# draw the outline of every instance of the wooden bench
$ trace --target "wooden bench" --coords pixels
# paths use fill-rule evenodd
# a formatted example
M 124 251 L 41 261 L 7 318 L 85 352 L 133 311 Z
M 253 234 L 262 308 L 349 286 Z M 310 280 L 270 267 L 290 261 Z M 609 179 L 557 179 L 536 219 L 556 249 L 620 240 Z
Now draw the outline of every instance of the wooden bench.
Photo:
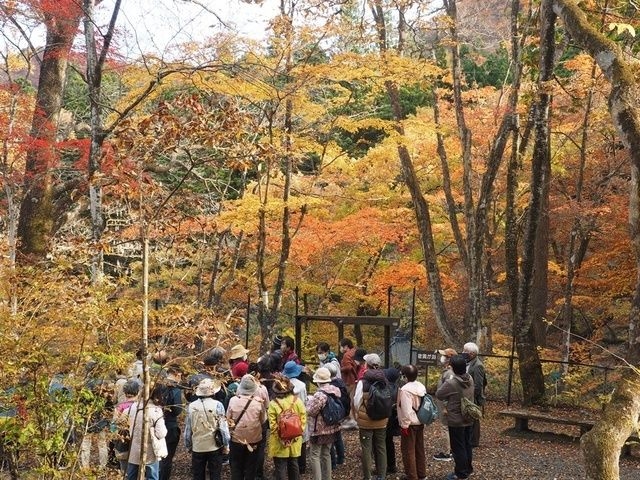
M 580 419 L 555 416 L 551 414 L 533 411 L 519 410 L 503 410 L 498 413 L 503 416 L 514 418 L 515 422 L 515 430 L 519 432 L 524 431 L 531 431 L 529 428 L 529 420 L 566 425 L 574 425 L 580 427 L 580 436 L 589 431 L 595 425 L 595 420 L 586 418 Z M 631 435 L 627 440 L 622 450 L 622 455 L 630 455 L 632 445 L 640 443 L 640 437 L 637 435 Z
M 521 410 L 504 410 L 499 413 L 504 416 L 515 418 L 515 431 L 529 431 L 529 424 L 530 420 L 567 425 L 574 425 L 580 427 L 580 437 L 595 425 L 595 420 L 587 419 L 579 419 L 564 417 L 560 417 L 540 412 Z

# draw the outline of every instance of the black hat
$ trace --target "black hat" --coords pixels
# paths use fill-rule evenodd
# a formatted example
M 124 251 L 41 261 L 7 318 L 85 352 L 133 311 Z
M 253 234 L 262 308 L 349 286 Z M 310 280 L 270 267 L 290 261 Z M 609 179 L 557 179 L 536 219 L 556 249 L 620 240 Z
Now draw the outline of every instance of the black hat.
M 359 349 L 356 349 L 353 359 L 353 360 L 361 362 L 365 362 L 364 357 L 367 353 L 367 351 L 366 350 L 362 348 L 357 348 Z
M 450 359 L 449 363 L 455 375 L 463 375 L 466 371 L 466 361 L 462 355 L 455 355 Z
M 272 342 L 274 349 L 279 349 L 282 343 L 282 336 L 280 335 L 275 335 L 272 341 Z

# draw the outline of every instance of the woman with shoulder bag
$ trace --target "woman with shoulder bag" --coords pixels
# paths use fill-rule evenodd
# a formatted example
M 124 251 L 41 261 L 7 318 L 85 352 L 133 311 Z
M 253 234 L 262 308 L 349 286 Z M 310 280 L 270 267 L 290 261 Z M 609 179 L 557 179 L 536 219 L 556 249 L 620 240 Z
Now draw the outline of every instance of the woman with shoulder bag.
M 258 382 L 251 374 L 245 374 L 240 381 L 236 395 L 230 399 L 226 414 L 231 433 L 229 460 L 231 473 L 231 480 L 252 480 L 256 478 L 259 453 L 258 448 L 262 438 L 262 425 L 266 420 L 266 411 L 263 399 L 258 396 Z

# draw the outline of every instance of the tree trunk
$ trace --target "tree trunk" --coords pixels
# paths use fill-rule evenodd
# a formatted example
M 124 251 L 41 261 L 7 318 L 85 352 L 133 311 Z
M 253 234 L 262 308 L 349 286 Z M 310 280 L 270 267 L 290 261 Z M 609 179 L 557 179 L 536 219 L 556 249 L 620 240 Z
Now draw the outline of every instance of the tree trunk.
M 95 34 L 95 20 L 94 15 L 95 5 L 100 2 L 94 0 L 83 0 L 84 10 L 84 20 L 85 42 L 87 53 L 86 78 L 88 87 L 90 106 L 90 120 L 91 134 L 88 165 L 90 211 L 92 228 L 92 243 L 94 252 L 92 257 L 91 272 L 92 283 L 96 284 L 101 281 L 103 274 L 103 249 L 100 244 L 105 228 L 102 200 L 102 181 L 100 177 L 102 160 L 102 148 L 105 138 L 102 116 L 101 90 L 103 68 L 113 35 L 122 0 L 116 0 L 113 10 L 109 27 L 103 39 L 101 53 L 99 57 Z
M 433 237 L 432 226 L 428 202 L 422 193 L 409 150 L 402 142 L 398 142 L 398 153 L 405 183 L 411 195 L 422 246 L 425 266 L 429 283 L 432 310 L 438 327 L 443 335 L 446 345 L 458 345 L 464 343 L 460 335 L 453 329 L 448 320 L 437 261 L 437 257 Z M 403 116 L 402 108 L 400 104 L 397 88 L 391 81 L 386 81 L 385 84 L 396 122 L 396 129 L 402 136 L 404 132 L 400 121 Z
M 462 263 L 466 271 L 470 271 L 470 267 L 467 252 L 467 246 L 462 233 L 457 217 L 457 207 L 453 193 L 449 165 L 442 132 L 442 126 L 440 118 L 439 98 L 435 89 L 432 89 L 433 101 L 434 122 L 436 127 L 437 151 L 441 163 L 443 182 L 443 189 L 447 205 L 447 209 L 449 217 L 449 221 L 459 254 Z
M 462 95 L 462 81 L 463 75 L 460 58 L 458 33 L 457 28 L 457 6 L 455 0 L 444 0 L 444 4 L 446 12 L 450 19 L 449 26 L 451 66 L 453 97 L 460 147 L 462 152 L 464 208 L 468 265 L 468 289 L 466 310 L 464 315 L 463 338 L 468 339 L 475 339 L 481 327 L 483 313 L 482 309 L 484 296 L 483 285 L 483 238 L 477 235 L 478 228 L 473 195 L 472 142 L 472 133 L 466 123 Z
M 443 335 L 445 343 L 452 345 L 458 345 L 464 343 L 462 338 L 452 327 L 449 323 L 445 305 L 435 247 L 428 202 L 422 193 L 410 153 L 403 142 L 398 141 L 397 149 L 404 180 L 411 195 L 421 242 L 431 298 L 431 307 L 437 326 Z M 378 45 L 381 58 L 384 58 L 387 51 L 387 37 L 384 11 L 381 0 L 374 0 L 371 5 L 372 13 L 375 21 L 378 38 Z M 397 85 L 390 80 L 385 80 L 385 88 L 392 108 L 396 131 L 400 136 L 404 136 L 404 129 L 401 123 L 405 116 L 400 101 Z
M 542 167 L 544 170 L 543 176 L 546 180 L 542 186 L 541 203 L 539 218 L 535 241 L 535 263 L 533 275 L 533 282 L 531 294 L 531 317 L 533 333 L 535 338 L 536 345 L 542 347 L 546 346 L 546 340 L 547 328 L 546 324 L 548 293 L 549 229 L 549 198 L 550 176 L 551 171 L 550 166 L 550 152 L 548 148 L 549 153 L 544 160 Z
M 54 188 L 51 170 L 58 160 L 55 145 L 69 53 L 76 35 L 82 13 L 80 6 L 76 5 L 74 11 L 64 11 L 44 12 L 47 31 L 46 42 L 41 65 L 35 109 L 31 129 L 31 144 L 28 148 L 25 170 L 25 194 L 21 205 L 18 229 L 18 261 L 27 263 L 44 259 L 50 250 L 52 238 L 56 229 Z
M 541 35 L 541 47 L 539 88 L 535 120 L 535 141 L 532 161 L 531 194 L 529 205 L 529 213 L 523 248 L 522 265 L 522 275 L 519 286 L 517 313 L 515 319 L 519 369 L 523 390 L 523 403 L 528 404 L 539 403 L 545 395 L 544 379 L 533 328 L 531 304 L 531 292 L 534 285 L 534 270 L 540 219 L 543 213 L 545 185 L 548 181 L 549 170 L 545 166 L 550 159 L 549 144 L 549 124 L 551 101 L 551 95 L 547 92 L 546 83 L 552 78 L 554 62 L 554 53 L 555 15 L 551 9 L 551 0 L 544 0 L 540 9 Z
M 291 137 L 293 129 L 293 100 L 288 96 L 284 103 L 283 135 L 281 141 L 281 147 L 282 155 L 279 159 L 284 182 L 282 194 L 283 205 L 280 238 L 280 249 L 276 271 L 276 278 L 273 288 L 273 298 L 269 307 L 265 267 L 266 243 L 266 205 L 268 201 L 268 185 L 270 173 L 268 168 L 264 174 L 267 184 L 261 200 L 259 219 L 258 280 L 262 299 L 259 310 L 259 321 L 263 338 L 261 347 L 265 349 L 270 347 L 270 340 L 281 306 L 285 284 L 286 274 L 292 239 L 304 218 L 306 208 L 302 208 L 298 226 L 292 232 L 291 223 L 291 211 L 289 203 L 294 160 Z M 276 72 L 286 78 L 290 76 L 293 65 L 293 20 L 296 3 L 282 0 L 280 7 L 280 15 L 286 22 L 281 33 L 285 36 L 286 52 L 282 53 L 285 62 L 283 72 Z M 269 118 L 273 126 L 273 114 Z M 271 141 L 276 142 L 273 137 Z
M 581 447 L 584 459 L 587 480 L 619 480 L 619 459 L 621 450 L 627 439 L 637 428 L 637 422 L 640 415 L 640 378 L 637 370 L 625 370 L 622 380 L 618 383 L 610 401 L 602 414 L 601 418 L 592 429 L 581 437 Z
M 512 0 L 511 5 L 510 29 L 511 37 L 511 49 L 514 66 L 512 91 L 509 98 L 509 107 L 513 113 L 513 125 L 511 137 L 511 152 L 507 166 L 505 201 L 505 260 L 506 280 L 509 296 L 509 301 L 512 319 L 516 318 L 518 292 L 519 288 L 518 255 L 518 236 L 516 202 L 516 194 L 518 183 L 518 174 L 522 157 L 520 149 L 520 121 L 517 109 L 522 76 L 522 41 L 519 24 L 520 0 Z

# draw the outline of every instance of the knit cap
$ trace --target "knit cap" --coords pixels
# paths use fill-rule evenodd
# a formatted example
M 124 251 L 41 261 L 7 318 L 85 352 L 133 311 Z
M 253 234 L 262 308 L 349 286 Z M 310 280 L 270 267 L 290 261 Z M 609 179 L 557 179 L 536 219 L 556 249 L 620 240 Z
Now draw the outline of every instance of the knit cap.
M 252 395 L 256 392 L 258 385 L 256 380 L 251 374 L 247 374 L 242 377 L 236 393 L 239 395 Z

